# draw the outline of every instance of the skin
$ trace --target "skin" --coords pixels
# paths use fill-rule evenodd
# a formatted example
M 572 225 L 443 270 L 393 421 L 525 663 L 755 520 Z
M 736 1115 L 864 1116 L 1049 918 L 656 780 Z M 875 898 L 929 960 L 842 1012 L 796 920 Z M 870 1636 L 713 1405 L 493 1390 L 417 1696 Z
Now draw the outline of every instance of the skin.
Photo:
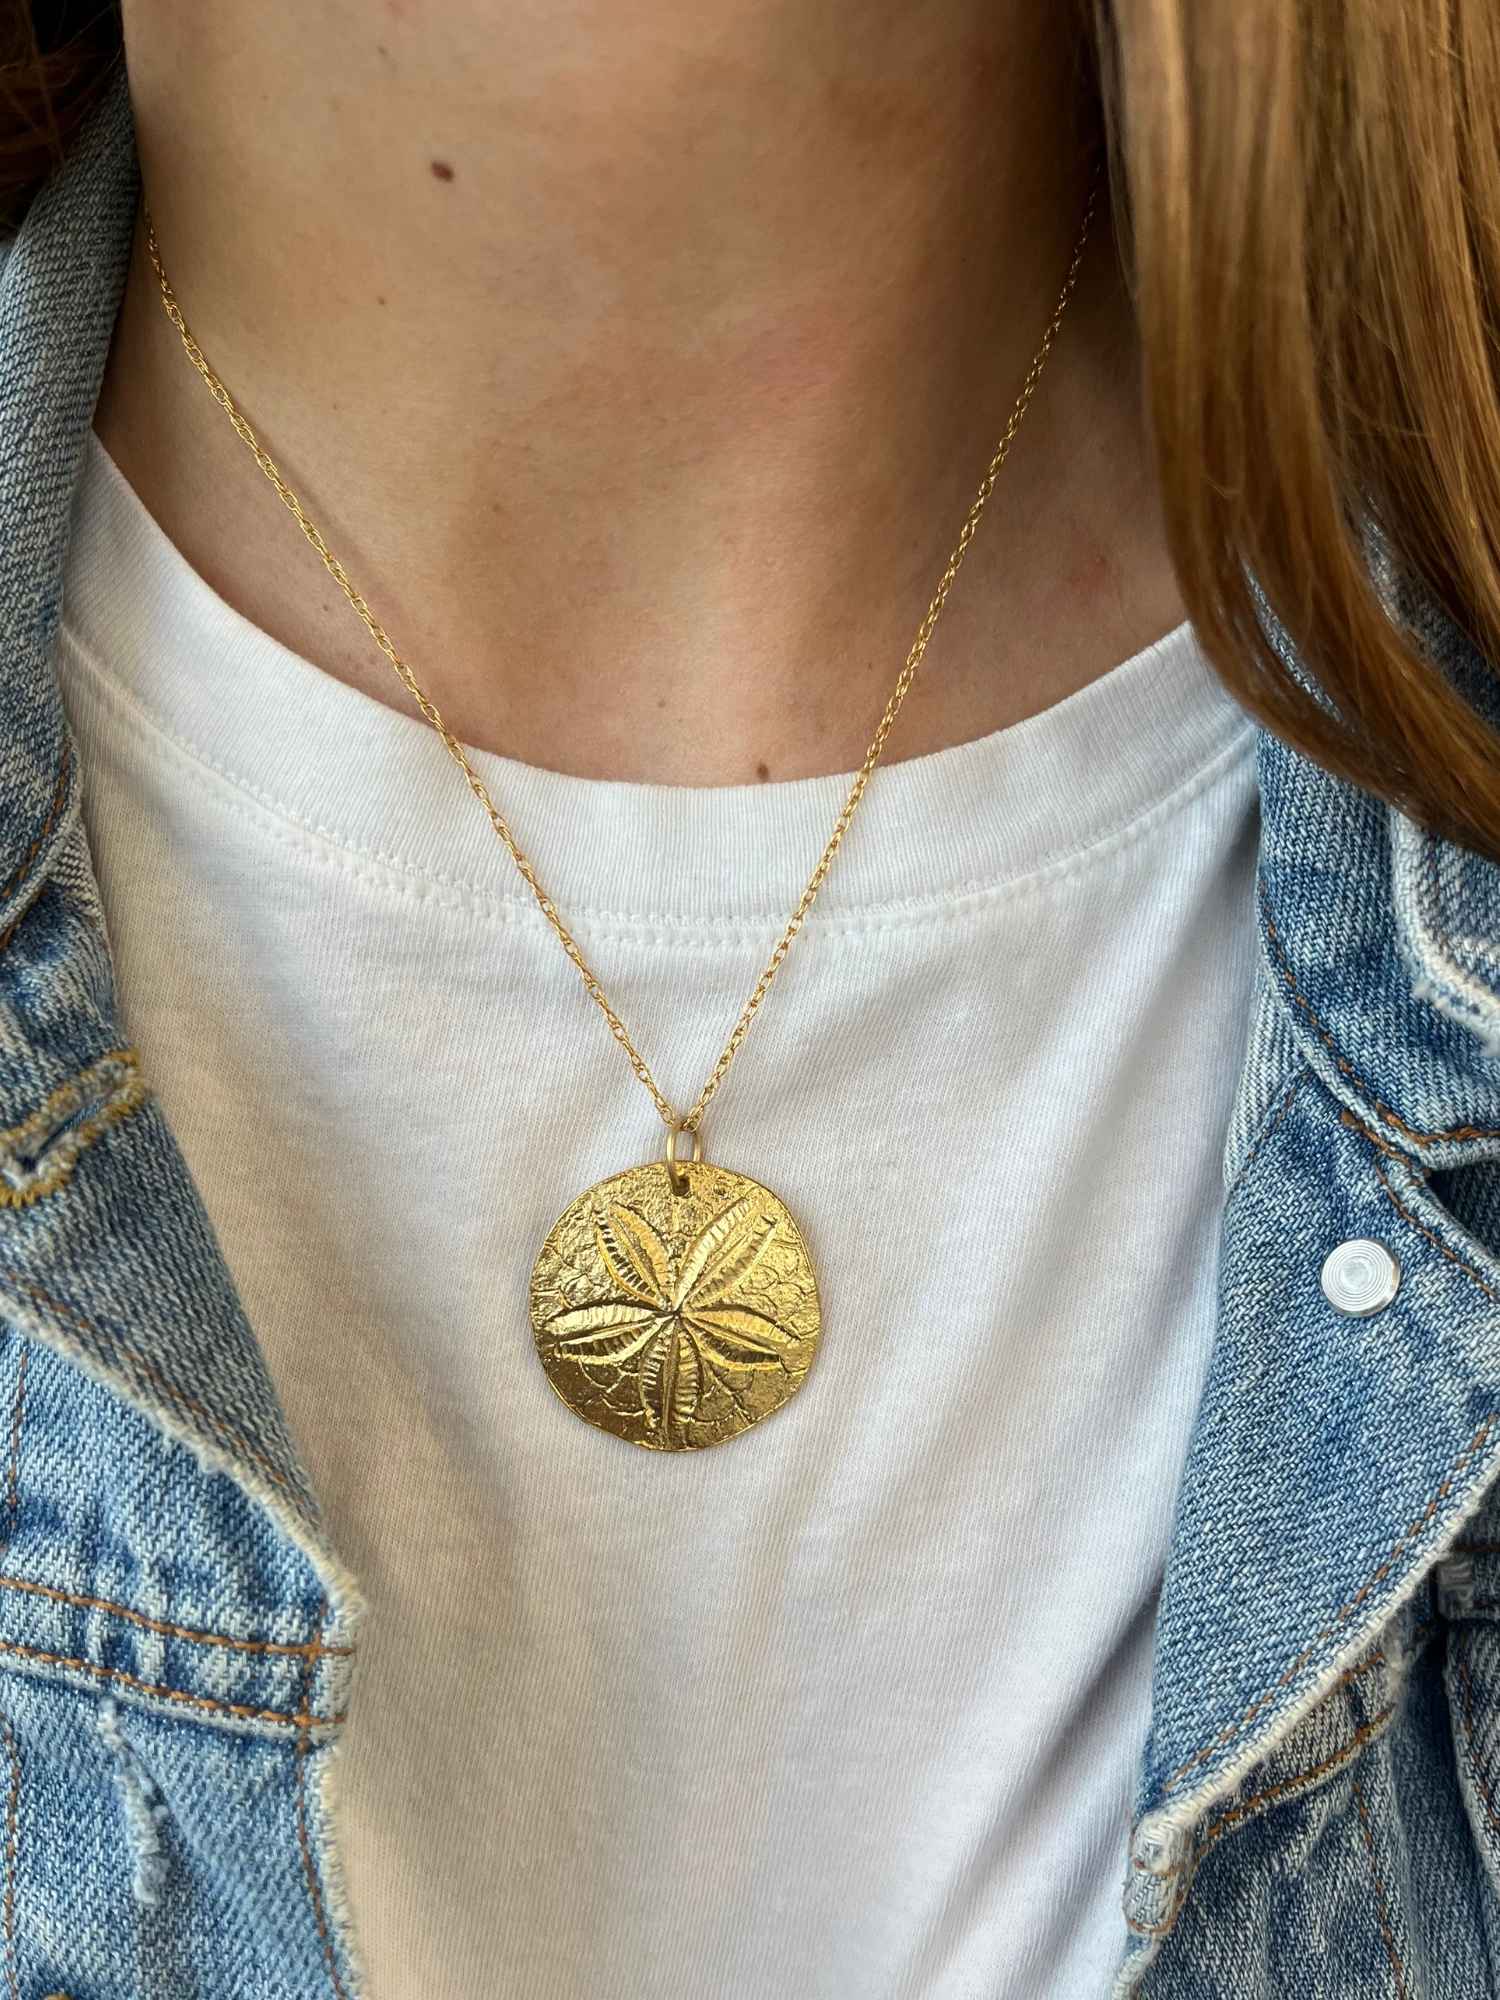
M 328 0 L 316 7 L 125 0 L 126 42 L 143 175 L 166 266 L 193 332 L 451 728 L 467 744 L 580 776 L 706 786 L 856 770 L 930 602 L 1050 313 L 1084 206 L 1087 138 L 1071 10 L 1026 0 L 632 0 L 446 0 Z M 1063 698 L 1181 621 L 1142 421 L 1136 333 L 1105 216 L 1016 451 L 1002 471 L 884 756 L 892 763 L 1008 726 Z M 140 231 L 96 418 L 98 434 L 165 532 L 228 603 L 326 672 L 409 714 L 414 705 L 190 366 L 160 305 Z

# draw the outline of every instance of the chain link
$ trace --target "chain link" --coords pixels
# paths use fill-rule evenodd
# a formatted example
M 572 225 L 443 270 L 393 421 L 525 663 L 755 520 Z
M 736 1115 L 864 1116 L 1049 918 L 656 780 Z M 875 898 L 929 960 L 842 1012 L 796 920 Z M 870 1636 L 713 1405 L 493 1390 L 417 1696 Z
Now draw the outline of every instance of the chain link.
M 147 246 L 167 315 L 178 332 L 187 355 L 317 554 L 458 765 L 575 966 L 668 1128 L 697 1133 L 706 1107 L 725 1076 L 762 1000 L 804 920 L 856 810 L 917 671 L 990 494 L 1035 393 L 1076 283 L 1102 183 L 1101 170 L 1094 170 L 1084 212 L 1060 294 L 993 457 L 833 832 L 723 1051 L 692 1109 L 679 1120 L 639 1052 L 460 744 L 449 729 L 292 490 L 191 334 L 163 266 L 150 209 L 143 201 Z

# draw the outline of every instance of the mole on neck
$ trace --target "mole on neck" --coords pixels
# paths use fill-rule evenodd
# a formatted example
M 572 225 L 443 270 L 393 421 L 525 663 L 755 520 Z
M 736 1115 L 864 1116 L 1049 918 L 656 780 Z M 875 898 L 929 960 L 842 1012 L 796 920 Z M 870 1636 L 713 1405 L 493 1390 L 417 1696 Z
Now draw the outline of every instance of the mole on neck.
M 195 335 L 447 723 L 465 742 L 577 774 L 712 785 L 858 768 L 963 524 L 1054 301 L 1082 210 L 1091 140 L 1071 10 L 992 0 L 895 10 L 861 0 L 810 10 L 799 0 L 508 11 L 460 0 L 435 22 L 409 0 L 387 0 L 375 40 L 353 0 L 314 10 L 233 2 L 208 14 L 137 0 L 127 50 L 143 175 L 168 272 Z M 1042 386 L 999 480 L 885 756 L 894 759 L 998 727 L 1054 700 L 1181 617 L 1153 503 L 1135 384 L 1134 331 L 1104 218 Z M 181 353 L 138 243 L 95 424 L 137 492 L 195 567 L 236 608 L 329 673 L 414 714 L 412 702 Z

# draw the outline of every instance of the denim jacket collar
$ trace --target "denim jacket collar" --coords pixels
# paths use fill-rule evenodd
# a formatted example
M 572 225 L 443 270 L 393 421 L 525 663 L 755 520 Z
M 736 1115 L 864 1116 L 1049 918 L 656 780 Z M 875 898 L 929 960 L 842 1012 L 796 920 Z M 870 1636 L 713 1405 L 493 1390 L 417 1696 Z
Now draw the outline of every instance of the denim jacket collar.
M 5 807 L 0 827 L 0 934 L 5 932 L 36 893 L 78 808 L 78 774 L 49 652 L 58 618 L 72 488 L 95 403 L 125 275 L 137 185 L 123 71 L 103 117 L 93 120 L 77 159 L 39 193 L 33 212 L 0 267 L 0 511 L 7 525 L 0 571 L 0 634 L 5 648 L 4 731 L 0 751 Z
M 1144 1757 L 1125 1905 L 1137 1939 L 1119 1990 L 1130 1991 L 1181 1907 L 1204 1817 L 1415 1591 L 1500 1466 L 1500 1268 L 1441 1204 L 1442 1175 L 1500 1158 L 1500 872 L 1333 777 L 1263 730 L 1258 741 L 1262 830 L 1258 885 L 1263 979 L 1226 1183 L 1219 1323 L 1178 1507 L 1158 1626 L 1152 1729 Z M 124 281 L 139 182 L 124 69 L 66 165 L 37 196 L 0 272 L 0 607 L 1 937 L 42 892 L 79 809 L 79 780 L 51 658 L 74 487 Z M 110 1218 L 140 1252 L 111 1260 L 113 1296 L 95 1302 L 90 1340 L 48 1306 L 47 1241 L 35 1247 L 22 1290 L 0 1279 L 6 1317 L 75 1358 L 249 1492 L 311 1557 L 336 1601 L 358 1616 L 358 1593 L 320 1527 L 316 1499 L 287 1435 L 261 1353 L 215 1251 L 189 1295 L 163 1300 L 152 1276 L 153 1204 L 197 1201 L 174 1146 L 171 1172 Z M 1372 1319 L 1338 1315 L 1319 1292 L 1320 1259 L 1338 1242 L 1366 1235 L 1391 1244 L 1403 1269 L 1395 1304 Z M 79 1069 L 83 1051 L 52 1048 L 33 1030 L 28 1061 L 0 1079 L 1 1144 Z M 1498 711 L 1500 685 L 1420 599 L 1409 612 L 1438 657 Z

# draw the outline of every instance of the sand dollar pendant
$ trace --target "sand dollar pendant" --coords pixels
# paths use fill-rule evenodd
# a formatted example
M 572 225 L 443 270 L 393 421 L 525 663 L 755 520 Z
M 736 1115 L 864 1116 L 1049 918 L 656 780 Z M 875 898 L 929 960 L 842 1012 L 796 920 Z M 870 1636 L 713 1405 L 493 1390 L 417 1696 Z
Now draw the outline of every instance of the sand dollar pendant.
M 696 1129 L 691 1160 L 677 1158 L 678 1128 L 668 1128 L 666 1156 L 601 1180 L 573 1201 L 550 1230 L 533 1269 L 529 1311 L 540 1361 L 557 1396 L 582 1419 L 629 1442 L 659 1451 L 695 1450 L 736 1437 L 786 1403 L 802 1384 L 816 1351 L 821 1329 L 820 1303 L 808 1249 L 789 1211 L 770 1189 L 742 1174 L 704 1161 Z

